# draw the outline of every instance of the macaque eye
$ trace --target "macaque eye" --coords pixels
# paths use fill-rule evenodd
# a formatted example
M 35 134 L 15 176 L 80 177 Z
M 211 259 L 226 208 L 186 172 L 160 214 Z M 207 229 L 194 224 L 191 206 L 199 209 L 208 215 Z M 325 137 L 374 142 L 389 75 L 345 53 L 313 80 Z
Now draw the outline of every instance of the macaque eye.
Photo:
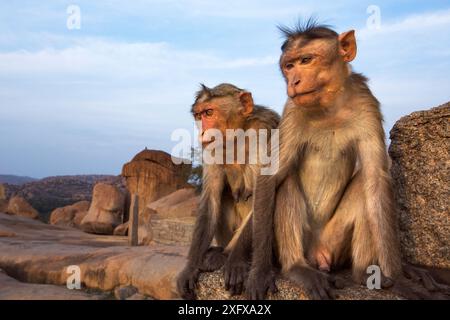
M 214 111 L 213 109 L 207 109 L 205 112 L 205 113 L 207 117 L 211 117 L 213 115 Z
M 201 113 L 194 113 L 194 119 L 198 121 L 200 121 L 202 116 L 201 117 Z
M 292 63 L 289 63 L 285 64 L 285 69 L 287 70 L 291 70 L 294 66 L 294 64 Z
M 301 64 L 308 64 L 312 61 L 313 57 L 309 56 L 301 58 Z

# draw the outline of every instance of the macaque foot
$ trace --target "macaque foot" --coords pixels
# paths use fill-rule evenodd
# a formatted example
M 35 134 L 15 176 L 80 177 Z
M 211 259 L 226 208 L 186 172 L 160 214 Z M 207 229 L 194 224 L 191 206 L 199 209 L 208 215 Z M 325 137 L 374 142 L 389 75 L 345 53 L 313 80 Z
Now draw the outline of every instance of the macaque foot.
M 270 271 L 254 269 L 250 271 L 247 281 L 245 285 L 245 290 L 247 298 L 251 300 L 265 300 L 267 293 L 275 294 L 278 290 L 275 281 L 275 273 L 272 269 Z
M 337 297 L 336 292 L 335 294 L 334 289 L 341 288 L 343 283 L 341 279 L 314 269 L 307 267 L 298 266 L 294 266 L 288 273 L 288 279 L 299 285 L 306 290 L 313 300 L 323 300 L 336 299 Z
M 245 261 L 239 261 L 235 262 L 228 260 L 225 264 L 224 269 L 224 273 L 225 289 L 230 292 L 231 295 L 241 295 L 244 289 L 244 285 L 248 275 L 250 267 L 249 263 Z
M 424 288 L 430 292 L 434 292 L 449 296 L 446 298 L 450 299 L 450 287 L 446 285 L 437 282 L 430 273 L 427 269 L 409 264 L 403 264 L 403 273 L 406 278 L 416 283 L 422 284 Z
M 201 271 L 197 268 L 189 266 L 186 266 L 184 270 L 180 273 L 177 279 L 177 288 L 180 295 L 183 299 L 190 300 L 196 300 L 196 295 L 195 291 L 197 287 L 198 279 L 200 272 Z
M 390 290 L 394 293 L 399 295 L 409 300 L 445 300 L 450 298 L 444 294 L 437 292 L 432 292 L 423 287 L 415 285 L 410 281 L 403 277 L 401 277 L 395 281 L 395 283 Z
M 392 279 L 381 274 L 381 289 L 385 289 L 406 299 L 411 300 L 422 300 L 449 299 L 448 292 L 444 293 L 447 286 L 438 284 L 425 269 L 412 266 L 404 266 L 403 271 L 405 276 L 401 275 L 395 279 Z M 359 278 L 354 275 L 355 281 L 361 284 L 365 286 L 367 285 L 367 275 L 362 275 Z M 438 288 L 444 290 L 444 291 L 438 291 Z M 357 281 L 356 278 L 361 280 Z
M 203 272 L 212 272 L 220 269 L 225 264 L 227 257 L 222 247 L 212 247 L 210 248 L 209 248 L 204 257 L 202 264 L 199 269 Z

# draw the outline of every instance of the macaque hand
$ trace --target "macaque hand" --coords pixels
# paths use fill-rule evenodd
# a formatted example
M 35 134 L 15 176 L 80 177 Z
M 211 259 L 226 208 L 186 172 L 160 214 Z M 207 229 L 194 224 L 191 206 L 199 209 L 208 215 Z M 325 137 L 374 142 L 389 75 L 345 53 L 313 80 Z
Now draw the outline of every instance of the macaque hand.
M 196 295 L 195 291 L 197 287 L 198 279 L 200 272 L 199 268 L 194 267 L 187 265 L 179 275 L 177 279 L 177 288 L 180 295 L 183 299 L 190 300 L 196 300 Z

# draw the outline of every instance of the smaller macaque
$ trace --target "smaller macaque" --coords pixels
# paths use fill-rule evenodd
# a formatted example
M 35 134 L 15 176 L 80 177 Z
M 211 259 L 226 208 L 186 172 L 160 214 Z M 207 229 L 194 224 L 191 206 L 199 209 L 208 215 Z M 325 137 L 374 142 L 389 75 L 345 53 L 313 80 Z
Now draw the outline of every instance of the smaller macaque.
M 178 291 L 184 299 L 196 299 L 195 291 L 200 272 L 217 270 L 224 265 L 225 288 L 233 294 L 240 294 L 243 290 L 243 285 L 246 280 L 251 260 L 251 242 L 252 230 L 251 223 L 252 193 L 255 177 L 259 172 L 259 163 L 251 164 L 247 140 L 241 145 L 237 143 L 237 137 L 228 130 L 253 130 L 257 132 L 265 129 L 270 142 L 271 129 L 278 127 L 279 117 L 275 112 L 263 107 L 254 104 L 251 93 L 230 84 L 222 84 L 211 89 L 203 85 L 197 95 L 191 111 L 194 117 L 201 125 L 200 140 L 204 149 L 214 145 L 219 148 L 223 155 L 222 164 L 212 164 L 204 163 L 203 174 L 203 186 L 196 224 L 186 266 L 177 279 Z M 224 141 L 216 141 L 211 134 L 212 128 L 221 133 Z M 242 150 L 245 155 L 244 163 L 240 163 L 235 156 Z M 214 237 L 219 247 L 210 247 Z

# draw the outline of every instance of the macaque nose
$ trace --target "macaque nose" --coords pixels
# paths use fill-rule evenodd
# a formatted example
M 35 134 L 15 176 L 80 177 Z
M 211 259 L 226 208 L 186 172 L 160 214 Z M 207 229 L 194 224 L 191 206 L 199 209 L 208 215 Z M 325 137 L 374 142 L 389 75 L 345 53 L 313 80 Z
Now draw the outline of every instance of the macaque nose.
M 295 81 L 294 79 L 294 86 L 298 86 L 301 82 L 301 80 L 300 79 L 296 79 Z
M 206 133 L 205 135 L 206 131 L 205 129 L 204 131 L 199 133 L 199 137 L 198 138 L 199 142 L 203 143 L 207 143 L 210 142 L 211 138 L 212 137 L 208 137 L 208 136 Z

